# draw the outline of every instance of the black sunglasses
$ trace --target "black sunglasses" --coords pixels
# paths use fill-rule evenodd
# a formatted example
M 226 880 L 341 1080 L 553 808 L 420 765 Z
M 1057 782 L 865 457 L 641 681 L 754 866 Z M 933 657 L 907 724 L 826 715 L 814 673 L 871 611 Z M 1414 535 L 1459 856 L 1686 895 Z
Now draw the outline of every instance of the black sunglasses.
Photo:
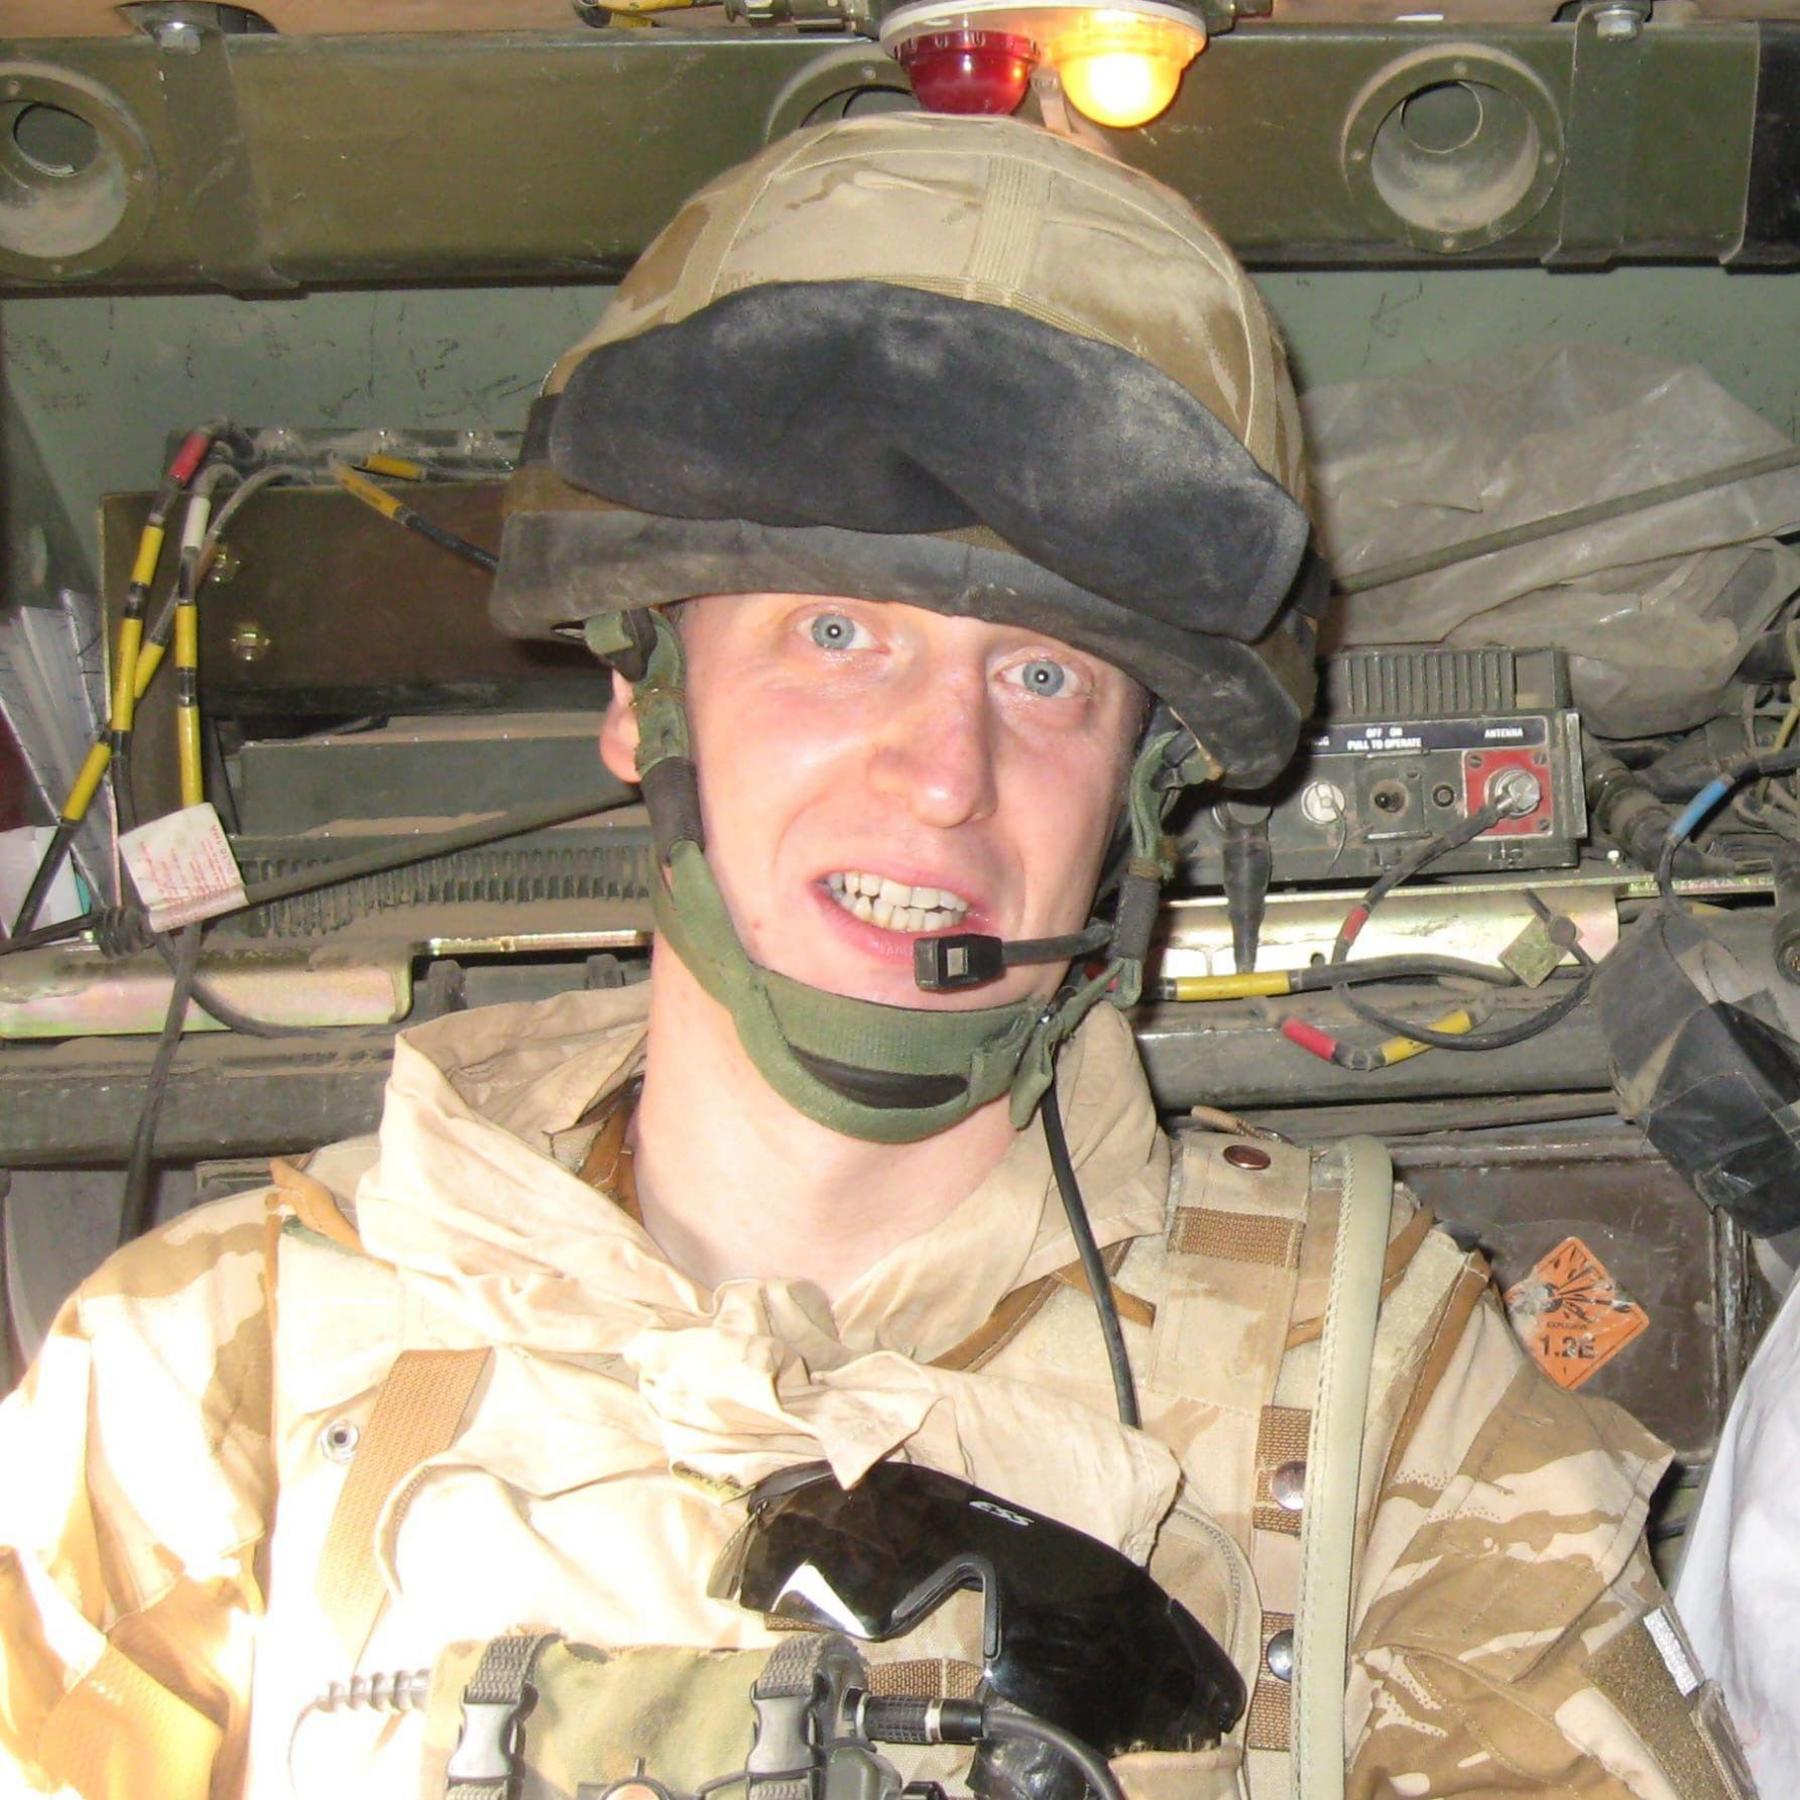
M 1192 1615 L 1124 1554 L 1079 1530 L 991 1496 L 967 1482 L 924 1467 L 884 1461 L 846 1492 L 822 1462 L 779 1472 L 751 1492 L 749 1521 L 723 1549 L 707 1591 L 756 1611 L 881 1641 L 906 1633 L 958 1588 L 978 1587 L 984 1596 L 983 1674 L 993 1694 L 1063 1728 L 1110 1757 L 1134 1748 L 1193 1749 L 1215 1743 L 1233 1726 L 1245 1705 L 1245 1685 L 1223 1649 Z

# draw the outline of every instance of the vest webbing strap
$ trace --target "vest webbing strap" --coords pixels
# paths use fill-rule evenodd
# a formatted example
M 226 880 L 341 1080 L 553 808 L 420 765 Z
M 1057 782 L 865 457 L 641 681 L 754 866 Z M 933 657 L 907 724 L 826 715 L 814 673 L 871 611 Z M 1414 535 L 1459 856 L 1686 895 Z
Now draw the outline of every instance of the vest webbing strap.
M 1307 1459 L 1307 1490 L 1300 1541 L 1300 1598 L 1297 1613 L 1292 1792 L 1296 1800 L 1342 1800 L 1345 1790 L 1344 1698 L 1363 1435 L 1391 1212 L 1393 1183 L 1391 1160 L 1376 1139 L 1360 1137 L 1344 1141 L 1337 1229 L 1320 1350 L 1319 1377 Z
M 57 1702 L 46 1719 L 35 1754 L 52 1779 L 89 1800 L 128 1800 L 151 1790 L 168 1800 L 205 1800 L 211 1789 L 213 1762 L 224 1735 L 217 1724 L 165 1687 L 109 1644 L 86 1675 Z
M 378 1517 L 390 1494 L 423 1462 L 453 1443 L 464 1412 L 492 1352 L 478 1349 L 401 1352 L 379 1391 L 374 1408 L 360 1436 L 349 1474 L 333 1511 L 316 1578 L 316 1597 L 353 1664 L 359 1659 L 388 1596 L 374 1547 Z
M 446 1766 L 445 1800 L 514 1800 L 520 1789 L 524 1721 L 537 1701 L 531 1678 L 541 1649 L 555 1640 L 554 1634 L 525 1634 L 491 1640 L 462 1696 L 462 1724 L 458 1743 Z

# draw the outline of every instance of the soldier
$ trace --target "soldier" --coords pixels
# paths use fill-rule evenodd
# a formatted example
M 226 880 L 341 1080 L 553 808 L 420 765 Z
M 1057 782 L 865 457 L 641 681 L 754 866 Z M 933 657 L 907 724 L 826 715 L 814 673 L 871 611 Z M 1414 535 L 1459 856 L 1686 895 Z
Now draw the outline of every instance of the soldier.
M 1366 1140 L 1318 1156 L 1243 1133 L 1165 1138 L 1119 1010 L 1136 997 L 1160 875 L 1163 812 L 1184 785 L 1273 777 L 1309 705 L 1316 607 L 1294 397 L 1264 308 L 1221 242 L 1175 195 L 1101 155 L 1015 122 L 886 116 L 797 133 L 697 196 L 638 261 L 597 330 L 555 370 L 512 487 L 495 615 L 509 632 L 580 631 L 619 671 L 601 753 L 642 783 L 656 837 L 658 942 L 648 985 L 449 1017 L 399 1040 L 379 1138 L 324 1150 L 268 1190 L 191 1214 L 118 1255 L 73 1298 L 3 1422 L 0 1744 L 31 1780 L 89 1795 L 481 1794 L 556 1791 L 720 1749 L 682 1782 L 735 1769 L 750 1721 L 732 1652 L 770 1665 L 771 1626 L 713 1576 L 758 1484 L 812 1462 L 865 1498 L 919 1468 L 967 1478 L 990 1520 L 1058 1520 L 1141 1565 L 1224 1647 L 1249 1702 L 1219 1742 L 1120 1730 L 1112 1772 L 1132 1796 L 1739 1795 L 1751 1792 L 1715 1691 L 1695 1670 L 1642 1543 L 1664 1450 L 1615 1407 L 1562 1393 L 1535 1373 L 1490 1295 L 1484 1265 L 1430 1227 Z M 980 1609 L 947 1600 L 868 1652 L 875 1685 L 965 1695 L 993 1660 Z M 560 1705 L 552 1670 L 672 1682 L 684 1704 Z M 955 1752 L 932 1751 L 908 1772 L 959 1782 Z M 1150 1614 L 1115 1620 L 1120 1667 Z M 547 1634 L 596 1648 L 556 1662 Z M 813 1583 L 827 1619 L 850 1603 Z

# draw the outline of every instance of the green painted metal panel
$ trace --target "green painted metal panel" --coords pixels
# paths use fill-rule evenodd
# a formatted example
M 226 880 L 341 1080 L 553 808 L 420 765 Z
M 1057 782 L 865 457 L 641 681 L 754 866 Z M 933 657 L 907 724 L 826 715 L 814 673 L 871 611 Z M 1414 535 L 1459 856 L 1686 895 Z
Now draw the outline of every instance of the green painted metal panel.
M 617 276 L 687 193 L 767 139 L 901 78 L 873 45 L 777 33 L 643 30 L 568 36 L 208 37 L 197 55 L 173 56 L 146 38 L 0 44 L 0 106 L 30 98 L 93 117 L 103 140 L 87 212 L 74 201 L 80 187 L 12 162 L 0 168 L 0 279 L 267 290 L 288 284 Z M 1115 149 L 1201 202 L 1252 265 L 1537 261 L 1558 248 L 1566 193 L 1582 193 L 1582 158 L 1597 159 L 1619 228 L 1597 255 L 1716 260 L 1742 237 L 1762 46 L 1795 26 L 1697 23 L 1647 29 L 1624 45 L 1578 43 L 1571 24 L 1458 33 L 1442 26 L 1242 28 L 1216 41 L 1191 69 L 1173 108 L 1149 129 L 1112 135 Z M 1416 142 L 1410 104 L 1422 90 L 1461 87 L 1480 102 L 1466 142 Z M 67 222 L 55 248 L 42 242 L 43 202 Z M 101 241 L 70 249 L 91 213 Z

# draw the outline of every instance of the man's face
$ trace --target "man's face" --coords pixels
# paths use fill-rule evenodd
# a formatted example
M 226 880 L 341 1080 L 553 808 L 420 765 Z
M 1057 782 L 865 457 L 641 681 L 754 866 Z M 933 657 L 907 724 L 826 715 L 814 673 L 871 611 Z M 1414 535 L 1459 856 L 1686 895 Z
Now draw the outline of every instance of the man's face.
M 1060 966 L 1017 967 L 986 988 L 930 997 L 913 985 L 913 944 L 917 935 L 969 930 L 1016 940 L 1068 934 L 1085 926 L 1142 712 L 1142 689 L 1106 662 L 1040 634 L 893 603 L 784 594 L 703 599 L 683 606 L 680 627 L 688 665 L 688 703 L 711 864 L 750 957 L 765 967 L 830 991 L 903 1006 L 986 1007 L 1056 987 Z M 634 778 L 635 725 L 615 706 L 602 741 L 609 768 Z

